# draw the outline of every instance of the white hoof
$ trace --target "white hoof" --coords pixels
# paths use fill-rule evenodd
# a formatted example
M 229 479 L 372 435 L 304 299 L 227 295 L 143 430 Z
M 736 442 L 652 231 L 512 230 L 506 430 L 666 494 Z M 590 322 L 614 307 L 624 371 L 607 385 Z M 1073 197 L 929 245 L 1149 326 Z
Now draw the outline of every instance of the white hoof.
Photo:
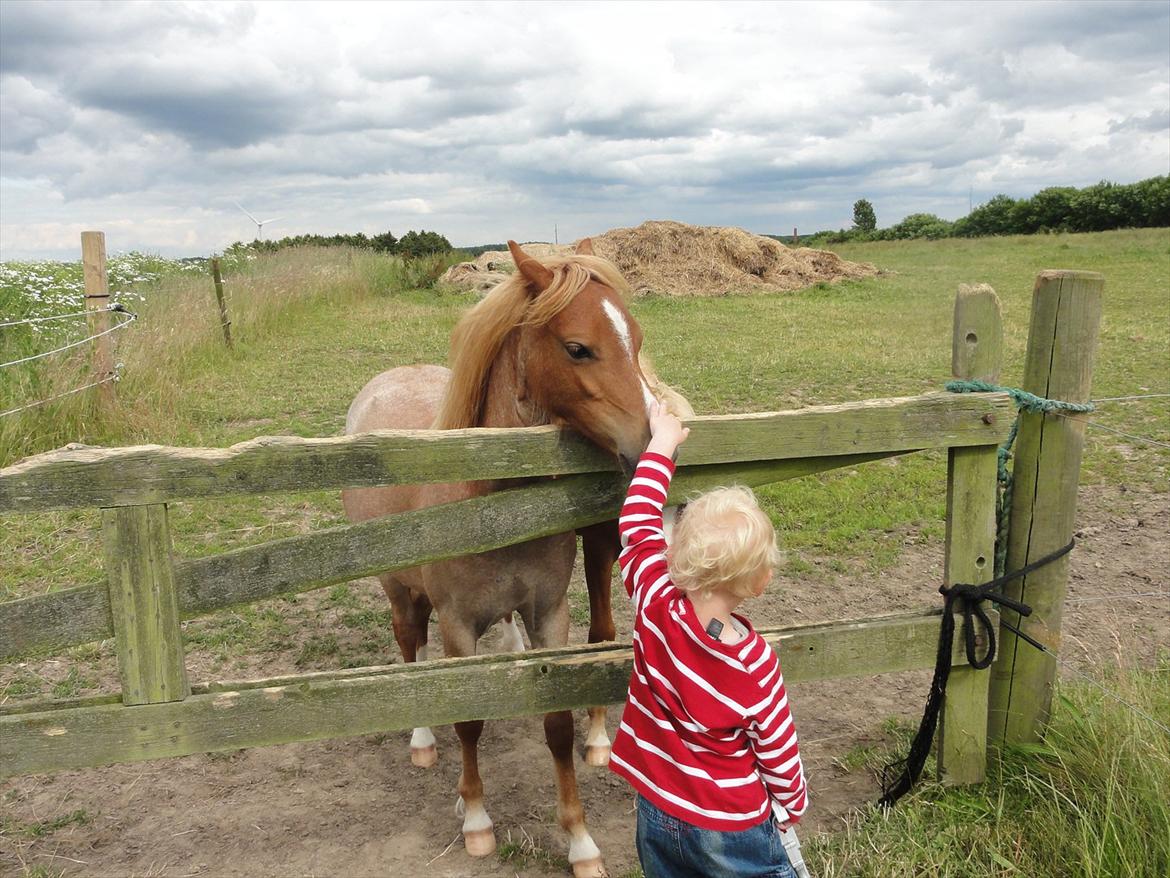
M 435 738 L 431 730 L 425 726 L 413 730 L 411 741 L 411 763 L 417 767 L 429 768 L 435 765 L 437 761 L 437 751 Z
M 604 767 L 609 764 L 611 748 L 609 745 L 587 745 L 585 749 L 585 760 L 588 765 L 594 767 Z
M 485 857 L 493 853 L 496 849 L 496 840 L 493 828 L 475 830 L 463 833 L 467 855 L 478 858 Z
M 433 745 L 426 747 L 411 747 L 411 761 L 413 766 L 426 769 L 435 766 L 437 762 L 437 747 Z
M 585 860 L 572 864 L 574 878 L 610 878 L 610 874 L 604 863 L 603 859 L 601 857 Z
M 605 865 L 600 851 L 587 831 L 581 826 L 580 834 L 571 839 L 569 850 L 569 859 L 573 869 L 574 878 L 609 878 L 609 873 Z

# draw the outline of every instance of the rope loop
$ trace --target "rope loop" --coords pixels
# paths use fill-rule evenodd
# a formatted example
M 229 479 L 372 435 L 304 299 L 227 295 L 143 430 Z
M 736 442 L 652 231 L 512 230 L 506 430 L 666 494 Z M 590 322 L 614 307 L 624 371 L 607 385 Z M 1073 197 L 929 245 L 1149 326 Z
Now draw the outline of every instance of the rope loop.
M 1038 559 L 1015 571 L 979 585 L 960 583 L 939 587 L 944 599 L 934 674 L 923 716 L 906 757 L 887 764 L 882 773 L 882 794 L 878 805 L 887 809 L 913 787 L 921 772 L 930 750 L 944 698 L 952 661 L 956 603 L 963 618 L 963 632 L 966 658 L 969 665 L 976 670 L 984 670 L 992 664 L 996 656 L 997 642 L 994 627 L 983 606 L 984 600 L 1007 607 L 1024 617 L 1032 613 L 1031 607 L 999 592 L 1004 585 L 1068 554 L 1075 547 L 1075 539 L 1065 546 Z M 985 654 L 980 658 L 977 652 L 976 619 L 980 625 L 987 642 Z M 1043 645 L 1017 628 L 1012 628 L 1016 635 L 1041 651 L 1047 651 Z
M 997 449 L 997 475 L 999 486 L 996 508 L 996 531 L 994 573 L 997 577 L 1004 575 L 1006 567 L 1006 557 L 1014 483 L 1014 478 L 1008 467 L 1019 426 L 1018 411 L 1042 414 L 1067 412 L 1084 413 L 1095 411 L 1095 406 L 1092 402 L 1078 403 L 1043 398 L 1022 389 L 1003 386 L 976 379 L 964 380 L 956 379 L 946 383 L 945 389 L 954 393 L 989 392 L 1003 392 L 1011 396 L 1017 407 L 1017 415 L 1005 440 Z

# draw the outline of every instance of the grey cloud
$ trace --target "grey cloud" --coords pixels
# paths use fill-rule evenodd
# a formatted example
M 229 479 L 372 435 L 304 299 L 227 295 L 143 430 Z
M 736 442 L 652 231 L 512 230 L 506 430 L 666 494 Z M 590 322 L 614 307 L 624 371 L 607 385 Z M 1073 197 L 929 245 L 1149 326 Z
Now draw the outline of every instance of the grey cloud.
M 172 35 L 188 38 L 226 33 L 237 35 L 248 27 L 255 16 L 251 4 L 229 3 L 199 6 L 183 3 L 104 3 L 99 6 L 92 3 L 34 0 L 5 0 L 0 5 L 0 71 L 56 72 L 67 66 L 84 67 L 90 58 L 114 51 L 128 54 L 144 48 L 156 47 L 163 38 Z
M 1170 108 L 1160 108 L 1141 115 L 1132 115 L 1120 120 L 1111 120 L 1107 131 L 1111 134 L 1132 130 L 1165 133 L 1170 131 Z
M 29 153 L 36 149 L 41 139 L 68 130 L 75 116 L 72 107 L 57 94 L 41 89 L 22 76 L 0 76 L 0 150 Z

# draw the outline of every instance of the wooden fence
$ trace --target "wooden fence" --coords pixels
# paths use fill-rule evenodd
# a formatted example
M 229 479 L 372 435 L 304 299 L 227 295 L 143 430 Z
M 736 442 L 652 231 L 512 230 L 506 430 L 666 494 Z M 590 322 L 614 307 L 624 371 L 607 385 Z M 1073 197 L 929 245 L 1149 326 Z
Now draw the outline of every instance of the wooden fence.
M 520 430 L 388 431 L 341 438 L 261 438 L 225 449 L 146 447 L 68 449 L 41 455 L 0 470 L 0 515 L 80 507 L 101 507 L 106 580 L 0 604 L 0 661 L 114 636 L 122 684 L 121 694 L 0 707 L 0 776 L 47 771 L 520 715 L 622 701 L 633 661 L 627 645 L 611 643 L 251 680 L 190 684 L 184 664 L 180 620 L 290 592 L 305 591 L 366 575 L 505 546 L 616 517 L 626 487 L 610 458 L 574 435 L 547 426 Z M 949 449 L 946 581 L 982 582 L 991 578 L 995 531 L 996 451 L 1016 417 L 1008 395 L 939 393 L 774 413 L 695 418 L 671 498 L 730 481 L 755 486 L 925 449 Z M 166 503 L 183 499 L 397 484 L 561 475 L 487 496 L 193 559 L 173 558 Z M 934 667 L 939 617 L 936 611 L 765 631 L 792 682 Z M 940 771 L 952 782 L 974 782 L 983 777 L 988 723 L 988 674 L 971 670 L 956 649 L 940 735 Z M 955 307 L 954 370 L 957 377 L 992 377 L 998 372 L 1002 338 L 998 301 L 989 288 L 961 290 Z

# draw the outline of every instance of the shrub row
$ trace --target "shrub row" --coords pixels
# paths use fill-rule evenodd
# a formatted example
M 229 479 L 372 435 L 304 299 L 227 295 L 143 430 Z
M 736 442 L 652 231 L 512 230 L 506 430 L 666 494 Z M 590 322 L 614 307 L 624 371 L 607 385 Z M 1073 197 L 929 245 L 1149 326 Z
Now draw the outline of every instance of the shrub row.
M 1003 194 L 997 195 L 965 216 L 952 222 L 929 213 L 912 214 L 891 227 L 866 231 L 858 227 L 837 232 L 821 232 L 803 239 L 801 243 L 840 243 L 848 241 L 897 240 L 918 238 L 973 237 L 996 235 L 1103 231 L 1121 228 L 1170 227 L 1170 176 L 1160 176 L 1125 185 L 1105 181 L 1080 189 L 1069 187 L 1049 187 L 1029 198 L 1015 199 Z
M 369 237 L 363 233 L 326 235 L 305 234 L 273 240 L 254 240 L 250 242 L 235 242 L 224 251 L 224 256 L 229 258 L 259 252 L 271 253 L 287 248 L 308 246 L 331 247 L 343 246 L 399 255 L 412 258 L 448 253 L 453 249 L 447 238 L 437 232 L 410 230 L 399 240 L 390 231 Z

